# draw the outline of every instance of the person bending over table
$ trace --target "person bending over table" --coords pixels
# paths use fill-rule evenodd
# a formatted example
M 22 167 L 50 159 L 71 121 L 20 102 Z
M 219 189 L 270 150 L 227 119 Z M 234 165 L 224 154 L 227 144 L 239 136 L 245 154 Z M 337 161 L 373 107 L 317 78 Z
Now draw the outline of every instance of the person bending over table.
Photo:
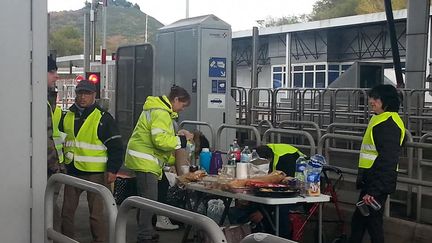
M 305 156 L 296 148 L 288 144 L 269 144 L 256 147 L 256 151 L 260 157 L 269 160 L 269 169 L 268 174 L 276 170 L 283 171 L 288 176 L 294 177 L 295 173 L 296 161 L 300 156 Z M 256 225 L 255 231 L 263 231 L 273 233 L 273 229 L 268 221 L 264 220 L 264 216 L 258 204 L 254 204 L 243 201 L 238 201 L 236 207 L 231 210 L 230 215 L 230 222 L 237 223 L 245 223 L 250 221 Z M 289 212 L 294 209 L 297 205 L 281 205 L 279 213 L 279 236 L 290 240 L 292 236 L 292 231 L 291 222 L 289 218 Z

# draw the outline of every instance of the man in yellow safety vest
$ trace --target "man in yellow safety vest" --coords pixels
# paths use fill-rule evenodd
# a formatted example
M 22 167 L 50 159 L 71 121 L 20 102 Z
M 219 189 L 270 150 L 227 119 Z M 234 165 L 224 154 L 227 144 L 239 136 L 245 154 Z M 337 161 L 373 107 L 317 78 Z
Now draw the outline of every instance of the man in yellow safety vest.
M 87 80 L 81 80 L 75 88 L 76 96 L 75 104 L 71 106 L 60 122 L 59 129 L 67 134 L 64 147 L 64 155 L 67 172 L 70 175 L 106 186 L 114 182 L 117 173 L 122 164 L 124 154 L 122 142 L 119 130 L 113 117 L 106 111 L 101 108 L 95 103 L 96 91 L 96 85 Z M 106 220 L 103 213 L 104 209 L 102 198 L 95 193 L 87 192 L 87 198 L 90 214 L 90 223 L 93 240 L 92 242 L 107 242 L 107 233 Z M 79 200 L 80 195 L 83 190 L 70 186 L 66 185 L 64 191 L 64 197 L 62 213 L 62 233 L 71 238 L 74 238 L 74 216 Z

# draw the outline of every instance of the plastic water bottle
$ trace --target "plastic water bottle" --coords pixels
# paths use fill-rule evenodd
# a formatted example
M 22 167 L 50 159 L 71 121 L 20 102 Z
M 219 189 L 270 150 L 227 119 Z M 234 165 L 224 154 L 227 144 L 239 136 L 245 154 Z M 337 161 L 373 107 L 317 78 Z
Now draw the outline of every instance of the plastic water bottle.
M 186 151 L 187 150 L 190 162 L 191 165 L 195 165 L 196 164 L 195 161 L 195 144 L 190 142 L 188 142 L 186 147 Z
M 251 161 L 254 161 L 259 159 L 260 158 L 258 152 L 257 154 L 256 149 L 253 149 L 251 155 Z
M 249 163 L 251 161 L 251 157 L 252 155 L 251 151 L 250 151 L 248 146 L 245 146 L 245 147 L 241 153 L 241 157 L 240 162 L 243 163 Z
M 234 150 L 233 143 L 232 145 L 231 143 L 230 148 L 227 154 L 227 160 L 228 165 L 235 165 L 236 163 L 236 154 Z
M 300 188 L 300 193 L 303 194 L 305 194 L 305 171 L 308 164 L 308 162 L 306 158 L 302 156 L 300 156 L 296 161 L 296 166 L 295 177 L 297 180 L 299 190 Z
M 210 152 L 209 148 L 202 148 L 202 150 L 200 154 L 200 160 L 199 158 L 200 163 L 200 167 L 206 171 L 208 173 L 210 173 L 210 164 L 212 156 L 211 152 Z
M 241 150 L 239 145 L 238 144 L 237 139 L 234 139 L 233 144 L 233 150 L 236 156 L 236 163 L 239 162 L 240 162 L 241 158 Z
M 307 167 L 306 168 L 306 182 L 307 194 L 310 196 L 319 196 L 320 194 L 320 174 L 322 170 L 323 165 L 326 164 L 325 158 L 321 155 L 317 154 L 313 156 L 312 156 L 308 163 Z

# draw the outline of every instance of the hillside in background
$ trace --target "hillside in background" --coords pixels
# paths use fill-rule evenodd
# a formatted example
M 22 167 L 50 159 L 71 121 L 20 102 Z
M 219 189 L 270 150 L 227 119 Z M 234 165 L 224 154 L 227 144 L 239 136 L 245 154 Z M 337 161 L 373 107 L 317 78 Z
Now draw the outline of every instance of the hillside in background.
M 109 54 L 116 51 L 117 48 L 122 45 L 144 43 L 146 14 L 140 10 L 138 5 L 133 5 L 126 1 L 122 1 L 123 5 L 116 4 L 116 1 L 112 1 L 108 7 L 107 22 L 107 53 Z M 88 4 L 81 9 L 73 11 L 50 12 L 50 25 L 49 30 L 50 34 L 49 49 L 57 51 L 57 56 L 74 55 L 83 53 L 83 40 L 84 18 L 84 13 L 89 11 Z M 150 16 L 148 18 L 148 42 L 154 43 L 157 29 L 164 25 L 154 18 Z M 97 47 L 101 46 L 102 30 L 102 13 L 100 5 L 96 16 L 97 20 Z

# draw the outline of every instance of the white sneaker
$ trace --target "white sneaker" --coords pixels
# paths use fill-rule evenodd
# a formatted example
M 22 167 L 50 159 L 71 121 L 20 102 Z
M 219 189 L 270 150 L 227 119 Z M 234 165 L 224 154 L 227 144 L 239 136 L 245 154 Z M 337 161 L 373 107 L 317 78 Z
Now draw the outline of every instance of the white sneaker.
M 169 218 L 165 216 L 161 216 L 157 215 L 156 229 L 159 230 L 174 230 L 179 229 L 179 225 L 173 225 Z

